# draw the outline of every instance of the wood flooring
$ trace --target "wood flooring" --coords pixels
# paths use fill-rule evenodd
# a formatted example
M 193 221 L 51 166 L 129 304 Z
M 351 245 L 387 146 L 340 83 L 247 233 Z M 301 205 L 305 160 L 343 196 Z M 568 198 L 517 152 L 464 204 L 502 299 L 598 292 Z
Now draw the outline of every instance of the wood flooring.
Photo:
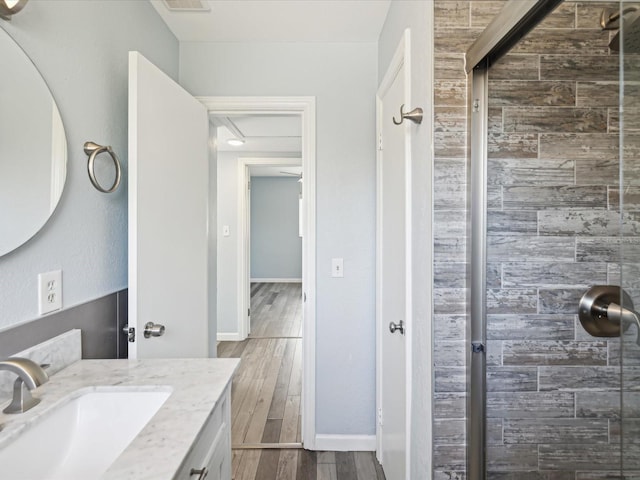
M 218 358 L 242 358 L 232 384 L 232 443 L 233 447 L 232 478 L 238 480 L 374 480 L 385 479 L 373 452 L 311 452 L 301 448 L 301 422 L 300 409 L 302 378 L 301 299 L 302 295 L 301 284 L 291 283 L 253 283 L 251 287 L 251 334 L 247 340 L 240 342 L 218 342 Z M 293 448 L 261 448 L 281 445 Z

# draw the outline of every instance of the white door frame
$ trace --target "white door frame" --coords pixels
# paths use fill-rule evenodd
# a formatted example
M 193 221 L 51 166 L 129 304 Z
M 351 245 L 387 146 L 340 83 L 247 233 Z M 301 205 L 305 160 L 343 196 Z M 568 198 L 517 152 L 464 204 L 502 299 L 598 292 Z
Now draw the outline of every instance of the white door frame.
M 250 179 L 249 167 L 258 165 L 263 166 L 297 166 L 302 165 L 302 158 L 238 157 L 238 210 L 239 234 L 237 238 L 238 268 L 240 275 L 238 275 L 238 290 L 239 294 L 238 311 L 238 317 L 239 335 L 241 339 L 246 339 L 250 331 L 250 317 L 247 313 L 250 307 L 250 236 L 249 221 L 250 203 L 247 185 Z
M 376 455 L 378 460 L 382 460 L 381 449 L 382 445 L 380 420 L 382 416 L 382 367 L 384 360 L 382 356 L 382 339 L 389 327 L 382 324 L 381 316 L 382 306 L 382 234 L 381 228 L 382 212 L 381 206 L 382 198 L 382 151 L 380 147 L 382 140 L 382 98 L 393 82 L 399 69 L 404 68 L 405 85 L 404 102 L 407 107 L 411 107 L 410 30 L 406 28 L 378 90 L 376 97 L 376 137 L 379 143 L 377 148 L 376 220 L 376 326 L 377 336 L 376 345 L 377 349 L 376 360 L 376 401 L 378 414 L 376 424 Z M 412 296 L 412 205 L 411 172 L 411 129 L 405 129 L 405 248 L 406 254 L 405 283 L 406 287 L 405 308 L 405 334 L 406 348 L 405 352 L 406 418 L 405 436 L 406 456 L 406 476 L 410 475 L 411 431 L 412 360 L 412 321 L 413 317 Z
M 316 359 L 315 353 L 316 325 L 316 101 L 315 97 L 195 97 L 206 106 L 210 114 L 222 115 L 229 114 L 297 114 L 301 116 L 302 126 L 302 161 L 304 184 L 304 216 L 302 274 L 305 299 L 303 307 L 302 329 L 303 333 L 302 354 L 303 358 L 301 411 L 302 421 L 302 440 L 306 449 L 314 450 L 316 441 L 315 425 L 316 415 L 315 411 Z

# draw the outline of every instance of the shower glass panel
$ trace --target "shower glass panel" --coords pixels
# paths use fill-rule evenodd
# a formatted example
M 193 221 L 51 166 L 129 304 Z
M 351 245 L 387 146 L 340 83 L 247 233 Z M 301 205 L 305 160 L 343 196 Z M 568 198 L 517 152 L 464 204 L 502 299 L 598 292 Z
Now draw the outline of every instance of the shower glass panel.
M 505 480 L 519 479 L 588 480 L 620 477 L 622 435 L 626 441 L 624 459 L 634 426 L 632 407 L 621 423 L 620 398 L 621 387 L 620 364 L 622 351 L 624 389 L 632 391 L 640 386 L 635 365 L 640 364 L 640 352 L 632 335 L 628 349 L 621 349 L 619 338 L 598 338 L 590 336 L 577 320 L 577 306 L 584 292 L 593 285 L 620 285 L 620 246 L 627 256 L 622 271 L 626 286 L 640 309 L 640 268 L 633 268 L 633 254 L 639 254 L 640 187 L 625 203 L 625 214 L 633 218 L 625 232 L 633 236 L 621 237 L 619 145 L 621 131 L 628 132 L 618 113 L 619 55 L 607 47 L 614 32 L 602 31 L 598 21 L 603 8 L 619 9 L 619 2 L 564 1 L 488 71 L 488 78 L 486 324 L 486 478 Z M 635 218 L 631 205 L 635 198 L 638 209 Z M 640 172 L 631 165 L 626 170 Z
M 640 110 L 640 20 L 640 3 L 622 1 L 621 5 L 622 11 L 629 11 L 628 21 L 623 22 L 618 39 L 620 48 L 620 106 L 619 121 L 612 124 L 619 128 L 621 149 L 620 156 L 621 188 L 620 192 L 612 192 L 611 199 L 618 199 L 621 222 L 620 242 L 621 260 L 621 285 L 630 296 L 633 304 L 625 305 L 628 309 L 640 310 Z M 622 403 L 621 421 L 612 424 L 612 433 L 621 437 L 623 478 L 640 479 L 640 347 L 637 342 L 638 332 L 635 326 L 630 326 L 622 337 L 621 358 Z

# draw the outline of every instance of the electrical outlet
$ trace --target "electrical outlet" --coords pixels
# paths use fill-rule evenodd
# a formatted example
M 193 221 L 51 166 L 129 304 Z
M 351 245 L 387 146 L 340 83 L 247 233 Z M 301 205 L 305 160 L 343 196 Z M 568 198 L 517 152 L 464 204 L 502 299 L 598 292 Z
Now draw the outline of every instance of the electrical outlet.
M 39 315 L 43 315 L 55 311 L 62 309 L 62 277 L 61 270 L 38 274 L 38 309 Z
M 332 258 L 332 277 L 338 277 L 336 278 L 342 277 L 344 276 L 343 267 L 343 258 Z

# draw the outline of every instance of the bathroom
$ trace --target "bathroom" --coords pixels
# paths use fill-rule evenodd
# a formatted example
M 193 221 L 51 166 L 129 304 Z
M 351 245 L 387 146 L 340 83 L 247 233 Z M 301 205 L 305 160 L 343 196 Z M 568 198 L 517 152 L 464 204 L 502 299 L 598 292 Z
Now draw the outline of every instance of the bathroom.
M 413 349 L 411 381 L 410 478 L 469 478 L 466 474 L 467 364 L 467 203 L 472 184 L 467 179 L 467 85 L 463 53 L 502 7 L 503 1 L 392 1 L 378 37 L 370 41 L 317 44 L 178 42 L 148 1 L 50 1 L 32 0 L 19 15 L 0 24 L 28 54 L 43 75 L 55 98 L 65 126 L 69 156 L 66 185 L 58 207 L 40 232 L 25 245 L 0 258 L 0 356 L 5 357 L 73 327 L 83 328 L 83 357 L 118 357 L 124 348 L 120 331 L 127 319 L 127 182 L 111 195 L 99 194 L 88 181 L 83 143 L 88 140 L 110 144 L 127 168 L 127 51 L 137 50 L 195 95 L 311 95 L 317 98 L 317 232 L 316 432 L 341 438 L 376 437 L 375 215 L 375 95 L 404 29 L 412 28 L 412 99 L 426 111 L 423 125 L 415 127 L 412 147 L 413 225 Z M 489 478 L 614 478 L 620 459 L 616 384 L 554 387 L 554 382 L 577 369 L 597 383 L 614 377 L 621 350 L 615 339 L 590 339 L 577 321 L 577 301 L 590 285 L 620 283 L 618 251 L 622 243 L 625 257 L 622 284 L 634 300 L 633 237 L 618 241 L 615 221 L 618 201 L 617 110 L 618 55 L 606 48 L 615 31 L 601 31 L 599 20 L 603 7 L 620 8 L 620 2 L 566 2 L 490 71 L 489 116 L 490 131 L 489 142 L 489 225 L 487 366 L 489 378 L 488 408 L 499 409 L 499 398 L 528 397 L 554 414 L 543 424 L 528 418 L 489 415 L 487 429 Z M 60 269 L 63 273 L 63 312 L 40 318 L 37 312 L 37 274 Z M 624 374 L 633 382 L 635 327 L 630 327 L 622 350 Z M 554 437 L 544 426 L 561 424 L 572 441 L 521 441 L 526 434 Z M 333 256 L 345 257 L 345 279 L 340 285 L 323 273 Z M 633 185 L 625 185 L 625 237 L 634 233 Z M 523 83 L 537 80 L 538 98 L 518 99 Z M 594 456 L 601 451 L 606 458 L 595 468 L 570 462 Z M 625 120 L 625 147 L 633 148 L 633 119 Z M 623 432 L 633 433 L 633 419 L 623 413 Z M 571 121 L 552 124 L 570 104 Z M 634 95 L 632 71 L 626 68 L 627 94 Z M 553 349 L 574 348 L 570 361 Z M 633 454 L 634 443 L 624 446 L 622 459 Z M 625 180 L 635 170 L 624 158 Z M 557 271 L 563 279 L 551 282 L 545 275 Z M 537 120 L 527 116 L 525 106 L 535 107 Z M 524 342 L 532 328 L 537 332 L 531 343 Z M 542 168 L 524 168 L 537 159 Z M 558 468 L 541 468 L 547 460 Z M 534 123 L 535 132 L 521 130 Z

